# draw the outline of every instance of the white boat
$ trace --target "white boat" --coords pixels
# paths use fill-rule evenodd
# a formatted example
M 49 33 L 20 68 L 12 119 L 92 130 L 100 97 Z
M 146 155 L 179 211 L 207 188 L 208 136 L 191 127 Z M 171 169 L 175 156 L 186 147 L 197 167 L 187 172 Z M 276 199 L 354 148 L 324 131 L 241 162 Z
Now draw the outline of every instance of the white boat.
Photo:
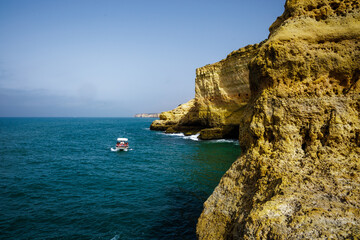
M 115 146 L 115 148 L 111 148 L 111 151 L 128 151 L 129 146 L 128 139 L 126 138 L 117 138 L 116 148 Z

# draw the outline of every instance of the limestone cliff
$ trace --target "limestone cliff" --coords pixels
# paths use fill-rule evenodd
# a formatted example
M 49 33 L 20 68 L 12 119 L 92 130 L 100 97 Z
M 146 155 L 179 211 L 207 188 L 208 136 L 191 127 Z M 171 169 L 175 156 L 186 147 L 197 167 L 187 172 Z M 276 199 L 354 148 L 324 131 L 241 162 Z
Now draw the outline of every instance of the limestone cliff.
M 170 132 L 183 132 L 191 134 L 202 130 L 200 137 L 204 139 L 221 138 L 225 137 L 234 138 L 238 138 L 238 129 L 240 117 L 243 113 L 244 107 L 250 98 L 249 71 L 248 64 L 258 51 L 260 44 L 255 44 L 244 47 L 229 54 L 227 58 L 216 63 L 207 65 L 203 67 L 196 69 L 195 92 L 195 98 L 185 104 L 181 105 L 175 109 L 161 114 L 159 121 L 155 121 L 151 126 L 151 130 L 160 130 Z
M 269 38 L 260 48 L 249 64 L 251 99 L 240 117 L 240 144 L 246 152 L 232 166 L 223 177 L 211 196 L 204 204 L 204 209 L 198 221 L 197 234 L 200 239 L 353 239 L 360 238 L 360 97 L 360 0 L 286 0 L 284 13 L 270 28 Z
M 222 125 L 239 125 L 239 114 L 250 98 L 249 73 L 248 64 L 252 58 L 257 54 L 259 44 L 250 45 L 233 52 L 227 56 L 227 58 L 219 62 L 196 69 L 195 99 L 197 104 L 197 109 L 199 113 L 198 117 L 204 126 L 216 127 Z

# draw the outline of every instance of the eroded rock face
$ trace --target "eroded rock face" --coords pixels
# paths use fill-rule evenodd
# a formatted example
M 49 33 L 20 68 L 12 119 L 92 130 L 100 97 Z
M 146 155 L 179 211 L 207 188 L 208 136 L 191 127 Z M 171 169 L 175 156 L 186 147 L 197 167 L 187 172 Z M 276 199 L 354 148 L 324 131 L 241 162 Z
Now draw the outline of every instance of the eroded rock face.
M 199 113 L 198 117 L 204 124 L 210 127 L 214 127 L 232 125 L 239 125 L 239 116 L 240 116 L 244 107 L 250 99 L 249 73 L 248 64 L 252 58 L 256 55 L 260 45 L 256 44 L 254 45 L 250 45 L 235 51 L 228 55 L 227 58 L 216 63 L 204 66 L 196 70 L 196 77 L 195 98 Z
M 250 81 L 252 98 L 240 120 L 240 144 L 246 152 L 243 156 L 236 161 L 223 177 L 214 192 L 204 204 L 204 209 L 197 224 L 197 234 L 200 239 L 333 239 L 360 238 L 360 80 L 360 1 L 312 0 L 287 0 L 284 14 L 272 25 L 269 39 L 262 45 L 257 55 L 250 63 Z
M 151 130 L 163 131 L 176 132 L 180 132 L 185 129 L 192 129 L 197 128 L 197 132 L 201 130 L 197 121 L 196 123 L 197 115 L 198 115 L 195 104 L 195 98 L 185 103 L 180 105 L 176 108 L 170 111 L 165 112 L 161 113 L 158 120 L 153 121 L 150 127 Z
M 249 71 L 248 64 L 258 51 L 260 44 L 254 44 L 234 51 L 227 56 L 227 58 L 216 63 L 207 65 L 196 70 L 195 91 L 195 98 L 187 103 L 182 105 L 171 111 L 165 112 L 160 115 L 160 120 L 154 121 L 150 128 L 153 130 L 158 130 L 170 132 L 176 132 L 195 133 L 200 131 L 200 138 L 204 139 L 227 138 L 237 138 L 239 122 L 245 106 L 250 98 Z
M 254 140 L 247 153 L 234 163 L 230 169 L 223 177 L 220 183 L 211 196 L 204 204 L 204 210 L 198 222 L 197 230 L 200 239 L 284 238 L 291 239 L 331 237 L 338 238 L 348 238 L 352 236 L 358 236 L 360 223 L 360 195 L 359 186 L 360 180 L 359 171 L 360 167 L 359 122 L 359 96 L 325 97 L 320 99 L 316 97 L 304 99 L 297 97 L 287 99 L 270 96 L 274 93 L 270 92 L 265 93 L 256 101 L 254 112 L 249 128 Z

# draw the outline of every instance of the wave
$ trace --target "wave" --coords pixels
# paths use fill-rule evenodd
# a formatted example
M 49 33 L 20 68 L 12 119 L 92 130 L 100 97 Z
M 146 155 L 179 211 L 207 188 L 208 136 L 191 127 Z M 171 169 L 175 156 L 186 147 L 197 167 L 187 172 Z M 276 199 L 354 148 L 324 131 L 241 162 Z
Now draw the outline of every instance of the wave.
M 185 139 L 189 139 L 193 141 L 205 141 L 198 138 L 200 134 L 201 133 L 194 134 L 196 135 L 191 135 L 187 136 L 182 133 L 168 133 L 162 132 L 159 134 L 162 134 L 170 136 L 179 137 Z M 206 142 L 215 143 L 232 143 L 236 145 L 240 144 L 239 143 L 238 140 L 234 139 L 217 139 L 213 140 L 206 140 Z
M 201 140 L 197 137 L 201 134 L 200 133 L 194 134 L 196 135 L 191 135 L 187 136 L 182 133 L 161 133 L 163 134 L 176 137 L 180 137 L 184 139 L 189 139 L 194 141 L 198 141 Z
M 211 142 L 222 143 L 232 143 L 238 145 L 239 143 L 239 141 L 235 139 L 218 139 L 216 140 L 210 140 Z
M 166 135 L 175 136 L 181 137 L 185 137 L 186 136 L 182 133 L 165 133 Z
M 194 141 L 198 141 L 201 139 L 198 138 L 200 134 L 201 133 L 196 133 L 198 134 L 187 136 L 182 137 L 185 139 L 189 139 Z
M 120 236 L 119 235 L 115 235 L 111 240 L 119 240 L 120 238 Z

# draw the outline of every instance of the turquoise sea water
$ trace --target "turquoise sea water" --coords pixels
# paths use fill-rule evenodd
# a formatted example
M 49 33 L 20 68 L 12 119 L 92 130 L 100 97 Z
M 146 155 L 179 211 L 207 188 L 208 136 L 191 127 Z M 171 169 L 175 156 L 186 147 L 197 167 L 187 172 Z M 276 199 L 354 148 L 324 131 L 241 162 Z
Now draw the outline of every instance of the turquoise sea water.
M 0 239 L 169 239 L 195 239 L 196 222 L 202 210 L 202 204 L 212 192 L 225 172 L 241 152 L 236 142 L 212 141 L 196 141 L 192 138 L 176 135 L 169 135 L 148 130 L 153 119 L 123 118 L 0 118 Z M 111 152 L 110 148 L 115 145 L 117 137 L 128 137 L 131 150 L 127 152 Z

